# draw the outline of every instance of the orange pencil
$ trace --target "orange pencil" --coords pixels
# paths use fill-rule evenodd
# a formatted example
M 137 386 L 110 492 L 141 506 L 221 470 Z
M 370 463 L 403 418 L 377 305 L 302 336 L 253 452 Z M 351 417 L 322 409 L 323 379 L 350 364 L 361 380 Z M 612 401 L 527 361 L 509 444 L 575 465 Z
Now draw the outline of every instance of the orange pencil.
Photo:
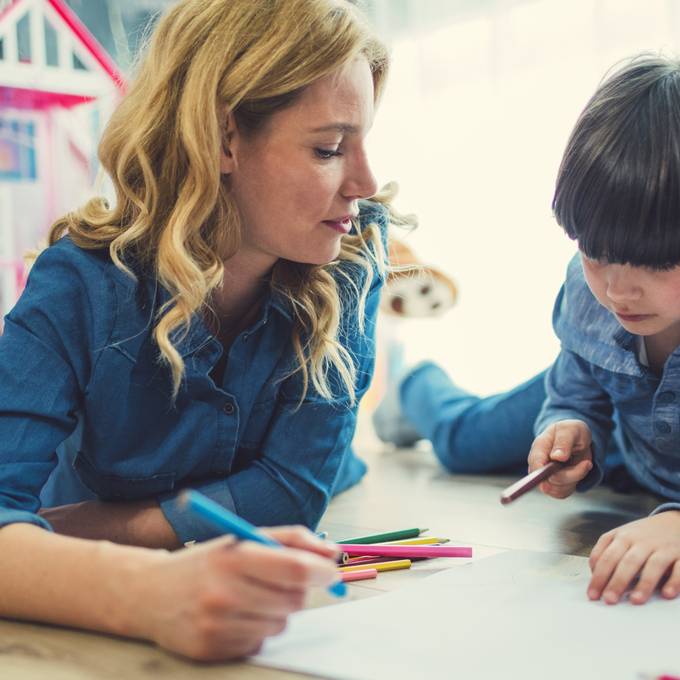
M 343 582 L 363 580 L 376 578 L 378 573 L 377 569 L 372 568 L 370 569 L 364 569 L 353 571 L 348 571 L 340 574 L 342 583 Z

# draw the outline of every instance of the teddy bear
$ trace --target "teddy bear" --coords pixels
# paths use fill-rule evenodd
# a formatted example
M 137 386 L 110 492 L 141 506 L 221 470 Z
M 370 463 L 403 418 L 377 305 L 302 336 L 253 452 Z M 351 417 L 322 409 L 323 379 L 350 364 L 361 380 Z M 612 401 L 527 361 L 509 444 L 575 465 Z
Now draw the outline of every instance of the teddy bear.
M 454 305 L 458 295 L 456 285 L 450 277 L 434 267 L 422 264 L 411 248 L 391 233 L 388 242 L 388 252 L 391 269 L 387 278 L 381 299 L 380 308 L 384 313 L 398 317 L 411 318 L 435 317 L 444 313 Z

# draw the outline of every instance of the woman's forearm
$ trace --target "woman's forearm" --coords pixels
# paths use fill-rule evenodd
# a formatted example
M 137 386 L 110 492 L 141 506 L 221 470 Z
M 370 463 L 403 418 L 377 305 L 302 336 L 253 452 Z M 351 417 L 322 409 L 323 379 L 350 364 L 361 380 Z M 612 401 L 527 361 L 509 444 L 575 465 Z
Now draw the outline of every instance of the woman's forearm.
M 303 606 L 307 590 L 313 586 L 328 586 L 337 576 L 334 551 L 306 530 L 291 527 L 271 530 L 272 537 L 292 547 L 276 549 L 246 541 L 238 543 L 231 537 L 222 537 L 186 550 L 172 552 L 119 545 L 104 541 L 90 541 L 55 534 L 33 525 L 16 523 L 0 528 L 0 616 L 82 628 L 152 641 L 169 650 L 196 659 L 211 661 L 242 657 L 259 649 L 264 639 L 283 630 L 288 615 Z
M 57 535 L 30 524 L 13 524 L 0 528 L 0 616 L 65 625 L 140 638 L 148 638 L 149 634 L 142 619 L 138 616 L 142 593 L 139 586 L 144 582 L 143 571 L 168 558 L 168 553 L 118 545 L 103 541 L 90 541 Z
M 52 526 L 57 533 L 79 538 L 94 540 L 105 540 L 120 544 L 172 550 L 182 546 L 155 499 L 135 502 L 114 502 L 91 501 L 44 509 L 39 512 Z

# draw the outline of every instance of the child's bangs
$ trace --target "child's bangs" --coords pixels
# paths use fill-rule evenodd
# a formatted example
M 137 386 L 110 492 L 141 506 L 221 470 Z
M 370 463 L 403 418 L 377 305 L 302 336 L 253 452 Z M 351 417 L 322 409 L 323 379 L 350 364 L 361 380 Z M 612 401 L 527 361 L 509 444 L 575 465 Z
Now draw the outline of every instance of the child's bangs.
M 554 203 L 555 218 L 571 238 L 577 240 L 580 249 L 588 258 L 665 270 L 680 263 L 680 169 L 666 167 L 665 175 L 657 171 L 657 175 L 641 172 L 645 165 L 626 162 L 633 159 L 625 159 L 611 168 L 594 167 L 573 186 L 563 186 Z
M 615 263 L 663 269 L 680 264 L 680 73 L 677 67 L 656 59 L 641 59 L 616 74 L 597 91 L 580 117 L 569 141 L 558 176 L 553 208 L 557 221 L 588 257 Z
M 575 149 L 565 157 L 558 179 L 553 208 L 557 221 L 571 238 L 578 241 L 579 249 L 589 257 L 615 263 L 665 270 L 680 263 L 680 142 L 672 138 L 677 131 L 670 132 L 667 124 L 658 127 L 646 125 L 644 113 L 639 112 L 633 123 L 620 129 L 616 138 L 602 139 Z

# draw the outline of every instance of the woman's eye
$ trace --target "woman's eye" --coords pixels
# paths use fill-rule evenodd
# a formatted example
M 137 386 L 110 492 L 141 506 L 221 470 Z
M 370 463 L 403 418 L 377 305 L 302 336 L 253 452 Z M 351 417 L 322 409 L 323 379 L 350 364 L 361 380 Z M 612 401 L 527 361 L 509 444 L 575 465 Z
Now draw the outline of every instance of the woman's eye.
M 341 156 L 341 154 L 338 149 L 329 149 L 316 147 L 314 150 L 316 156 L 320 159 L 324 160 L 328 160 L 334 157 Z

